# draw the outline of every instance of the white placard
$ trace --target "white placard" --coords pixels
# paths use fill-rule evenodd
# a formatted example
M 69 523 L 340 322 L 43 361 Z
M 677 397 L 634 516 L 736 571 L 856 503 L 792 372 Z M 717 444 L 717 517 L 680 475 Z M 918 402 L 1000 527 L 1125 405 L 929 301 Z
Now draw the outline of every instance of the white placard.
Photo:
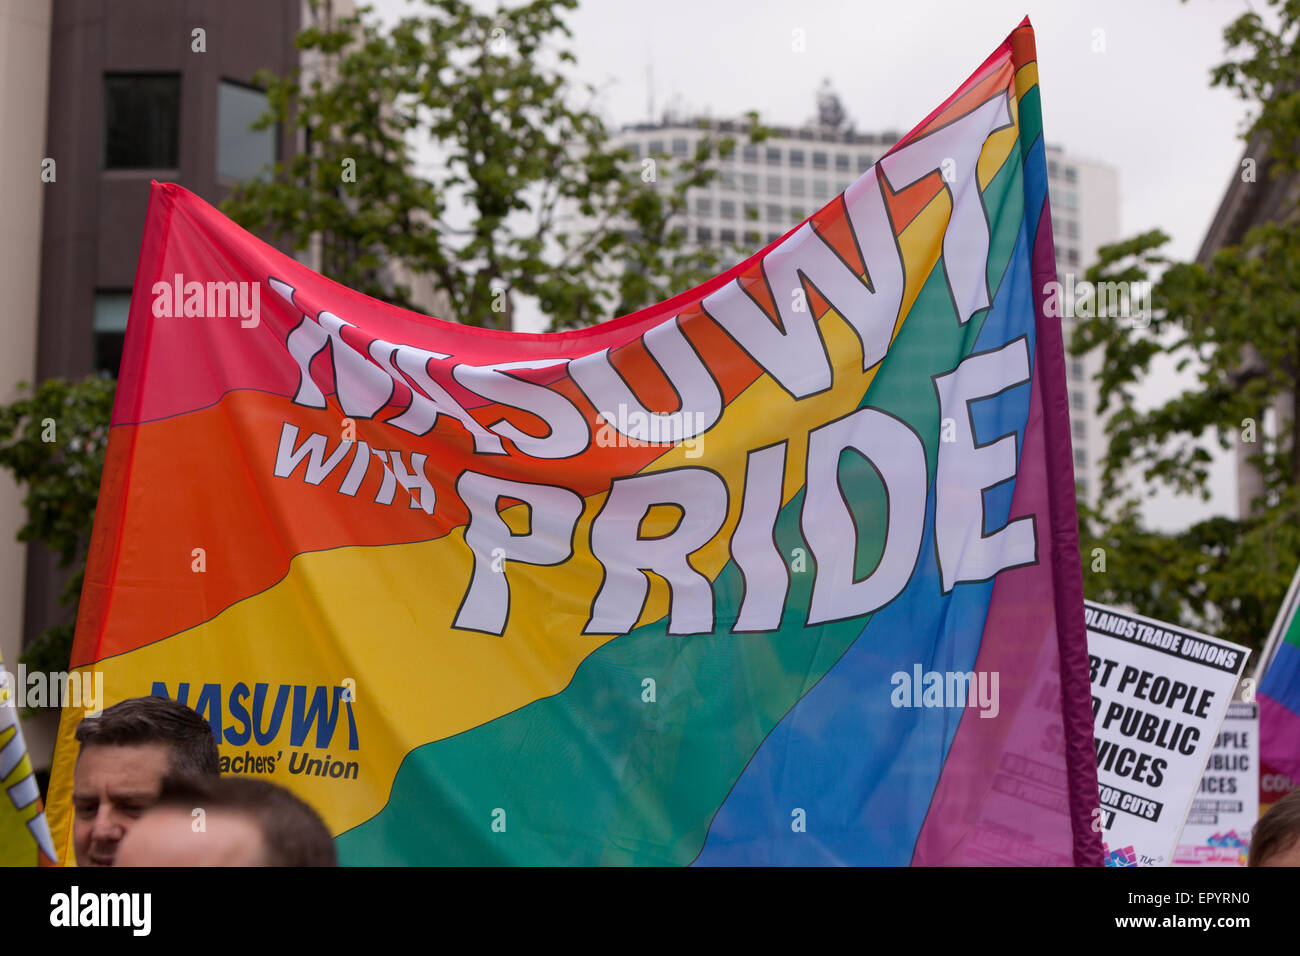
M 1175 866 L 1246 866 L 1251 831 L 1259 816 L 1259 779 L 1258 704 L 1237 701 L 1230 705 L 1201 779 L 1199 790 L 1187 816 L 1174 859 Z
M 1170 864 L 1183 822 L 1199 787 L 1203 771 L 1248 656 L 1249 649 L 1182 628 L 1092 602 L 1085 602 L 1103 838 L 1107 865 L 1154 866 Z

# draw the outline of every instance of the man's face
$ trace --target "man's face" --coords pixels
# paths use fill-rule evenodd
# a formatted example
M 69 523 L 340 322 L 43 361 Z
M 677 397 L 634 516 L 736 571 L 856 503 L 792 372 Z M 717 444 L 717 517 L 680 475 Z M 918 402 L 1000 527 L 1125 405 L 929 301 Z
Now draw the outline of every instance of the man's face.
M 215 810 L 202 815 L 169 806 L 147 812 L 123 840 L 117 856 L 117 865 L 122 867 L 143 866 L 177 867 L 182 866 L 266 866 L 265 846 L 260 828 L 246 816 L 228 811 Z
M 82 749 L 75 769 L 73 794 L 75 855 L 79 866 L 113 866 L 120 841 L 157 797 L 169 764 L 169 747 L 161 742 L 132 745 L 95 745 Z

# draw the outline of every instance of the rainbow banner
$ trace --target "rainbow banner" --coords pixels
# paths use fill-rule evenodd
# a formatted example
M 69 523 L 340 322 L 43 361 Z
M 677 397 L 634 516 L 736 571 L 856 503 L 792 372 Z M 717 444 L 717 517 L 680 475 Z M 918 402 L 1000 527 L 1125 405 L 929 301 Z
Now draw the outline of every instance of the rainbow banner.
M 1271 630 L 1255 674 L 1258 686 L 1261 775 L 1261 804 L 1265 809 L 1282 796 L 1286 789 L 1276 786 L 1279 779 L 1290 785 L 1300 778 L 1300 569 L 1297 569 Z M 1265 777 L 1270 778 L 1272 792 L 1264 794 Z
M 226 771 L 284 783 L 322 811 L 345 864 L 1101 864 L 1097 790 L 1061 330 L 1044 309 L 1055 274 L 1032 28 L 1026 20 L 954 95 L 827 207 L 734 269 L 670 301 L 583 331 L 520 335 L 459 326 L 393 308 L 324 279 L 243 231 L 178 185 L 153 186 L 72 663 L 104 670 L 107 700 L 162 694 L 196 707 L 212 723 Z M 77 712 L 63 718 L 49 810 L 66 859 Z

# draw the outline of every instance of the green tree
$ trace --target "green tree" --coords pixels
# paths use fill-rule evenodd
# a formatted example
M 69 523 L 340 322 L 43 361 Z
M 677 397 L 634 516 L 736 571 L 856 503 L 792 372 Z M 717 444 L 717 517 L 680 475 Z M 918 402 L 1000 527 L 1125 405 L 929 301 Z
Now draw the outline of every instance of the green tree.
M 564 71 L 576 61 L 563 42 L 571 36 L 563 16 L 578 0 L 537 0 L 482 13 L 463 0 L 428 0 L 420 12 L 385 30 L 365 6 L 354 16 L 310 26 L 297 37 L 298 48 L 322 66 L 313 77 L 261 75 L 271 106 L 261 125 L 279 122 L 304 133 L 308 148 L 276 166 L 272 176 L 239 185 L 223 208 L 246 228 L 289 240 L 299 251 L 319 242 L 322 271 L 342 284 L 409 309 L 412 291 L 404 276 L 427 276 L 449 297 L 455 319 L 469 325 L 510 329 L 520 297 L 531 297 L 556 328 L 585 325 L 651 305 L 714 275 L 737 250 L 699 249 L 690 244 L 682 220 L 688 191 L 715 178 L 717 161 L 734 153 L 735 136 L 704 134 L 690 156 L 638 158 L 611 145 L 611 132 L 589 106 L 574 102 L 597 91 L 574 83 Z M 415 141 L 431 142 L 440 159 L 422 170 L 415 162 Z M 745 135 L 757 142 L 766 134 L 751 113 Z
M 102 470 L 116 382 L 106 377 L 92 376 L 78 382 L 52 378 L 33 388 L 26 383 L 19 383 L 20 398 L 0 409 L 0 467 L 9 471 L 25 490 L 26 521 L 18 532 L 19 541 L 44 543 L 57 557 L 60 568 L 71 571 L 59 595 L 59 603 L 69 608 L 68 618 L 45 629 L 26 649 L 21 660 L 34 670 L 61 671 L 68 666 L 91 531 Z
M 1266 635 L 1300 557 L 1300 414 L 1281 417 L 1274 439 L 1264 436 L 1265 410 L 1300 392 L 1300 224 L 1293 211 L 1249 231 L 1238 246 L 1220 249 L 1207 264 L 1174 262 L 1160 252 L 1169 238 L 1157 229 L 1105 248 L 1086 278 L 1092 281 L 1153 281 L 1151 322 L 1143 328 L 1100 312 L 1077 325 L 1071 346 L 1074 355 L 1101 348 L 1100 412 L 1111 411 L 1099 511 L 1080 507 L 1085 593 L 1098 600 L 1129 605 L 1152 616 L 1185 623 L 1257 648 Z M 1245 140 L 1263 145 L 1274 159 L 1272 175 L 1292 175 L 1300 169 L 1300 56 L 1300 0 L 1269 0 L 1271 26 L 1256 11 L 1242 15 L 1224 30 L 1229 59 L 1212 71 L 1212 85 L 1232 89 L 1253 106 Z M 1223 449 L 1247 448 L 1263 482 L 1263 492 L 1240 519 L 1211 518 L 1172 535 L 1144 529 L 1138 514 L 1138 494 L 1193 493 L 1208 499 L 1211 456 L 1202 443 L 1212 436 Z M 1134 408 L 1135 388 L 1148 379 L 1157 360 L 1195 373 L 1195 386 L 1147 411 Z M 1138 489 L 1126 488 L 1123 478 L 1126 468 L 1142 476 Z M 1105 571 L 1093 557 L 1096 547 L 1105 550 Z

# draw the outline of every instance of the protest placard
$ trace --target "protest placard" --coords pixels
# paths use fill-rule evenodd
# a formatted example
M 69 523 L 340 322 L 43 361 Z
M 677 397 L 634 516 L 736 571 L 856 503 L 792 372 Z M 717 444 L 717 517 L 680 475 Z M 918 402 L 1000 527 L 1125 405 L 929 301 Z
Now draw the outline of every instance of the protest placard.
M 1223 719 L 1249 654 L 1249 649 L 1182 628 L 1092 602 L 1085 602 L 1103 838 L 1107 865 L 1168 865 Z
M 1243 866 L 1247 864 L 1251 831 L 1258 817 L 1259 779 L 1258 704 L 1235 701 L 1230 705 L 1201 779 L 1200 786 L 1186 819 L 1173 864 L 1183 866 L 1211 865 L 1216 866 Z

